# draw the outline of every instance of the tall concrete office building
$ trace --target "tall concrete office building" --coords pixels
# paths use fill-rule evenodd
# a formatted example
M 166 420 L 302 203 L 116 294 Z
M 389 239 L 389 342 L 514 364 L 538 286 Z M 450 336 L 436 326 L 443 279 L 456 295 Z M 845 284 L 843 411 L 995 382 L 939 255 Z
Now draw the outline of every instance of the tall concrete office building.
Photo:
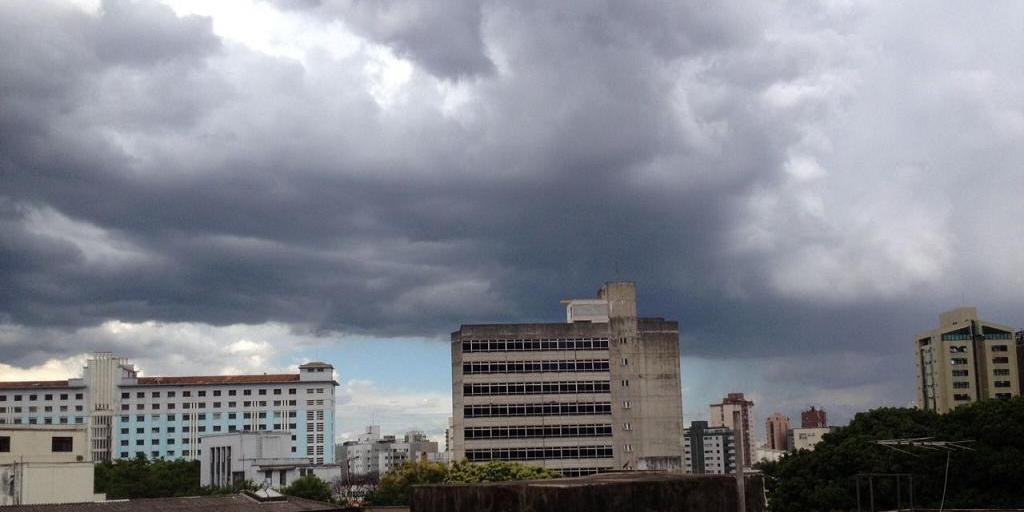
M 746 399 L 743 393 L 728 393 L 721 403 L 709 405 L 709 423 L 711 427 L 724 427 L 732 429 L 738 428 L 734 423 L 733 412 L 739 412 L 743 438 L 742 445 L 738 451 L 744 467 L 751 467 L 754 461 L 754 443 L 752 434 L 753 416 L 753 410 L 754 402 Z M 736 444 L 740 444 L 738 439 Z
M 918 404 L 922 409 L 945 413 L 958 406 L 985 399 L 996 398 L 1006 399 L 1020 395 L 1020 381 L 1018 360 L 1013 331 L 1010 327 L 980 320 L 975 307 L 962 307 L 940 314 L 939 328 L 919 335 L 915 340 L 915 350 Z
M 787 450 L 787 433 L 790 428 L 790 421 L 788 417 L 777 412 L 769 416 L 766 422 L 766 445 L 769 450 Z
M 611 282 L 600 288 L 597 299 L 575 299 L 562 301 L 566 308 L 566 323 L 464 325 L 452 335 L 453 409 L 452 459 L 482 462 L 493 460 L 519 461 L 556 470 L 569 477 L 611 470 L 682 468 L 682 410 L 678 323 L 660 318 L 638 318 L 635 285 L 629 282 Z
M 40 426 L 61 425 L 79 425 L 87 430 L 91 456 L 95 461 L 131 458 L 141 455 L 150 458 L 182 458 L 196 460 L 201 456 L 201 438 L 207 433 L 274 430 L 288 432 L 292 439 L 291 453 L 315 463 L 332 463 L 334 455 L 334 391 L 333 366 L 318 361 L 298 366 L 298 373 L 278 374 L 151 377 L 142 376 L 127 360 L 108 353 L 98 353 L 89 359 L 81 377 L 56 381 L 0 382 L 0 425 Z

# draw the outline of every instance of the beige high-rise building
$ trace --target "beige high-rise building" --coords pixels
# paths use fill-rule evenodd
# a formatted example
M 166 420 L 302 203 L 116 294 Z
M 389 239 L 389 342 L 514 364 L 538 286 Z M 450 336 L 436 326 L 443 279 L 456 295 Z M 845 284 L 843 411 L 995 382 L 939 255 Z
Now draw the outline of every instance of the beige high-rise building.
M 735 430 L 742 428 L 742 444 L 737 438 L 737 443 L 740 447 L 739 452 L 743 467 L 751 467 L 754 461 L 754 449 L 755 443 L 753 439 L 753 410 L 754 402 L 746 399 L 743 393 L 728 393 L 721 403 L 709 405 L 709 423 L 711 427 L 725 427 Z M 734 412 L 739 412 L 741 425 L 737 427 L 734 423 Z
M 554 469 L 567 476 L 593 474 L 601 471 L 639 469 L 680 469 L 682 464 L 682 412 L 678 323 L 660 318 L 638 318 L 634 283 L 613 281 L 600 288 L 597 299 L 565 300 L 567 323 L 464 325 L 451 336 L 453 384 L 452 461 L 484 462 L 494 460 L 518 461 Z
M 767 418 L 766 423 L 766 447 L 771 450 L 787 450 L 787 433 L 790 428 L 790 421 L 788 417 L 780 413 L 776 412 Z
M 962 307 L 940 314 L 940 328 L 920 335 L 915 340 L 918 406 L 923 409 L 945 413 L 958 406 L 985 399 L 996 398 L 1006 399 L 1020 395 L 1019 367 L 1012 328 L 1002 325 L 980 320 L 975 307 Z

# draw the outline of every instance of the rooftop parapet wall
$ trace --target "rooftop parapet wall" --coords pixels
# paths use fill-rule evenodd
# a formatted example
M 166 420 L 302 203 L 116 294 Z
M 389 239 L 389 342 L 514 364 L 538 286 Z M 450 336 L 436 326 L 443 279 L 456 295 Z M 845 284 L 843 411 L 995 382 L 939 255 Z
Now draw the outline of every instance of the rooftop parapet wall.
M 736 479 L 731 476 L 700 476 L 661 472 L 631 472 L 627 473 L 608 473 L 582 478 L 477 484 L 428 485 L 414 487 L 411 512 L 648 512 L 734 512 L 737 508 Z M 746 482 L 746 511 L 751 512 L 764 512 L 765 504 L 760 476 L 748 476 Z

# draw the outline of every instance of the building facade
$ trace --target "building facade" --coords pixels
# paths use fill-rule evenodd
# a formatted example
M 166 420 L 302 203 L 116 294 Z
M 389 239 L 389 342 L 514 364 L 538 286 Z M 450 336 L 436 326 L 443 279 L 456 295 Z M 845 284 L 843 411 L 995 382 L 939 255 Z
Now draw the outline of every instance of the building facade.
M 808 409 L 801 412 L 801 428 L 824 428 L 828 426 L 827 419 L 827 415 L 825 409 L 816 409 L 813 405 Z
M 336 461 L 345 467 L 346 475 L 355 477 L 373 475 L 383 475 L 401 464 L 412 461 L 425 461 L 436 462 L 444 460 L 438 452 L 438 444 L 428 439 L 424 433 L 417 431 L 410 431 L 400 440 L 393 435 L 381 435 L 379 426 L 374 425 L 367 427 L 365 432 L 359 435 L 356 441 L 347 441 L 337 446 Z
M 79 503 L 104 501 L 105 495 L 94 493 L 94 466 L 91 461 L 86 429 L 82 426 L 15 426 L 5 425 L 0 427 L 0 506 L 11 505 L 28 505 L 62 503 Z
M 565 300 L 567 323 L 464 325 L 452 335 L 453 411 L 452 459 L 479 462 L 509 460 L 550 468 L 570 477 L 612 470 L 647 469 L 680 469 L 682 462 L 682 406 L 677 322 L 656 318 L 638 318 L 635 285 L 628 282 L 611 282 L 600 289 L 597 299 Z
M 766 421 L 766 448 L 770 450 L 787 450 L 787 433 L 790 428 L 790 421 L 788 417 L 777 412 L 770 415 Z
M 335 464 L 313 464 L 308 458 L 296 455 L 292 450 L 296 434 L 289 432 L 255 431 L 237 432 L 203 435 L 203 453 L 201 457 L 200 481 L 202 486 L 237 487 L 244 482 L 251 482 L 263 488 L 282 489 L 302 476 L 313 475 L 326 482 L 338 480 L 342 476 L 341 467 Z
M 683 444 L 684 450 L 684 468 L 687 473 L 696 474 L 731 474 L 736 472 L 736 447 L 733 429 L 722 427 L 710 427 L 706 421 L 692 421 L 690 427 L 684 430 Z
M 742 445 L 739 450 L 739 454 L 743 467 L 750 468 L 754 461 L 754 450 L 755 444 L 752 433 L 754 402 L 746 399 L 743 393 L 729 393 L 720 403 L 710 404 L 709 409 L 710 427 L 724 427 L 732 429 L 737 428 L 734 422 L 734 413 L 738 412 L 740 417 L 743 439 Z
M 938 329 L 919 335 L 915 340 L 915 361 L 917 373 L 917 385 L 918 405 L 922 409 L 945 413 L 958 406 L 981 400 L 994 398 L 1005 399 L 1020 395 L 1020 380 L 1019 367 L 1013 331 L 1010 327 L 980 320 L 975 307 L 963 307 L 941 314 Z
M 163 377 L 144 377 L 124 359 L 103 352 L 89 359 L 82 377 L 63 381 L 23 382 L 0 382 L 0 425 L 36 426 L 75 425 L 86 427 L 92 461 L 134 457 L 198 459 L 201 453 L 200 438 L 207 433 L 271 430 L 291 431 L 295 437 L 292 446 L 294 453 L 317 463 L 333 463 L 334 411 L 334 391 L 333 366 L 319 362 L 304 364 L 293 374 Z
M 790 451 L 807 450 L 813 450 L 816 445 L 820 442 L 825 434 L 829 433 L 832 429 L 828 427 L 818 427 L 814 428 L 797 428 L 791 429 L 788 433 L 788 443 Z

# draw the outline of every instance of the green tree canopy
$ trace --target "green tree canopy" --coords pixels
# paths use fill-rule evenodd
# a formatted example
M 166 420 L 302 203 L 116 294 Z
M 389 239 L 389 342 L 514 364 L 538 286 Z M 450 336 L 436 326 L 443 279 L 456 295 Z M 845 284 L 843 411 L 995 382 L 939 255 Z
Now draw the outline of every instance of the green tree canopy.
M 382 476 L 378 486 L 366 499 L 374 505 L 407 505 L 411 502 L 412 486 L 422 484 L 453 483 L 473 483 L 533 479 L 542 479 L 559 477 L 558 473 L 547 469 L 508 462 L 497 461 L 476 465 L 461 461 L 449 467 L 439 463 L 421 462 L 413 462 L 407 463 Z
M 286 487 L 279 491 L 285 495 L 325 502 L 332 502 L 332 492 L 328 483 L 313 475 L 308 475 L 299 478 Z
M 913 475 L 916 506 L 937 508 L 941 500 L 946 458 L 946 452 L 910 449 L 911 455 L 875 444 L 879 440 L 901 438 L 926 437 L 949 441 L 974 440 L 973 451 L 951 453 L 946 508 L 1024 507 L 1024 411 L 1024 397 L 1011 400 L 987 400 L 961 407 L 945 415 L 907 408 L 883 408 L 857 414 L 851 424 L 826 435 L 813 451 L 802 451 L 786 455 L 778 462 L 763 464 L 772 512 L 855 510 L 856 506 L 855 476 L 859 473 L 908 473 Z M 876 507 L 895 508 L 895 479 L 876 479 L 874 484 Z M 905 487 L 901 492 L 905 505 L 908 492 Z M 867 499 L 865 486 L 861 495 Z

